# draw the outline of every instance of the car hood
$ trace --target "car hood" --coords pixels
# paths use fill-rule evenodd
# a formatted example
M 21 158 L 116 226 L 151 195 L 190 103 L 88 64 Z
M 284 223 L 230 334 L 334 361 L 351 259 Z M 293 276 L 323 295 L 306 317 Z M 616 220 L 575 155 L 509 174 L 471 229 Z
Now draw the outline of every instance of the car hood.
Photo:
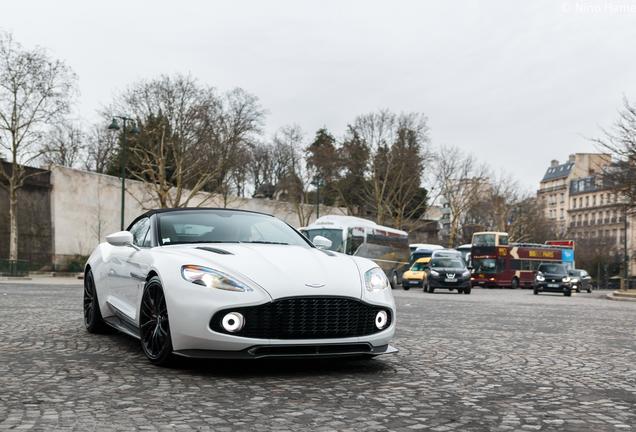
M 362 284 L 359 270 L 353 259 L 347 255 L 325 251 L 315 248 L 289 245 L 243 244 L 204 244 L 163 247 L 180 255 L 191 264 L 206 266 L 224 271 L 229 274 L 248 278 L 266 291 L 273 299 L 301 295 L 335 295 L 362 298 Z M 218 253 L 213 250 L 219 250 L 227 253 Z
M 434 270 L 438 272 L 442 272 L 447 273 L 445 272 L 461 274 L 465 272 L 466 270 L 467 269 L 457 268 L 435 268 L 431 269 Z
M 413 271 L 409 270 L 405 272 L 404 271 L 403 278 L 410 279 L 408 278 L 415 279 L 423 279 L 425 275 L 425 271 Z

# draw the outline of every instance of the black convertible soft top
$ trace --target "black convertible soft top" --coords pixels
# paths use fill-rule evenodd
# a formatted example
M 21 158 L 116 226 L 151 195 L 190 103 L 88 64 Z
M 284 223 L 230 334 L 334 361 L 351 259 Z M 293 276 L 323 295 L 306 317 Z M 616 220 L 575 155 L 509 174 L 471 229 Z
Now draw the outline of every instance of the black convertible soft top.
M 140 215 L 132 221 L 129 225 L 127 229 L 128 230 L 138 221 L 146 217 L 149 217 L 155 214 L 159 214 L 166 213 L 184 211 L 199 211 L 203 210 L 224 211 L 235 211 L 248 213 L 259 214 L 267 216 L 274 217 L 272 214 L 254 211 L 235 208 L 226 208 L 204 207 L 184 207 L 180 208 L 169 208 L 151 209 Z

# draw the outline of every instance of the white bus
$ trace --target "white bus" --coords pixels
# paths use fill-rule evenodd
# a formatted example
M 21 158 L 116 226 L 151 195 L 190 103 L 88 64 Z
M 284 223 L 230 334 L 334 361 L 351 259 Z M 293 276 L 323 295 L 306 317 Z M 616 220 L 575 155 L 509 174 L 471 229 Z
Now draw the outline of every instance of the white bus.
M 381 267 L 389 279 L 393 288 L 400 284 L 402 279 L 402 273 L 408 269 L 409 263 L 409 251 L 408 234 L 404 231 L 379 225 L 372 221 L 352 216 L 328 215 L 319 218 L 309 226 L 299 229 L 311 241 L 317 236 L 327 237 L 332 243 L 329 250 L 371 259 Z

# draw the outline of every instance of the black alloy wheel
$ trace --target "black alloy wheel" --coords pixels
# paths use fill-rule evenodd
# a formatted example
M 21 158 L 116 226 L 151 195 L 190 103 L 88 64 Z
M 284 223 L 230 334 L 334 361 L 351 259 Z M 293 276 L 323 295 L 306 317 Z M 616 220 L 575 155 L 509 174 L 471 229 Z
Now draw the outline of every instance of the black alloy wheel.
M 89 269 L 86 273 L 84 279 L 83 308 L 85 326 L 88 332 L 93 333 L 106 333 L 109 329 L 108 325 L 103 320 L 100 309 L 92 271 Z
M 151 363 L 158 365 L 166 365 L 172 358 L 172 353 L 173 349 L 171 339 L 166 301 L 160 280 L 156 275 L 147 282 L 143 293 L 140 312 L 140 335 L 142 350 Z

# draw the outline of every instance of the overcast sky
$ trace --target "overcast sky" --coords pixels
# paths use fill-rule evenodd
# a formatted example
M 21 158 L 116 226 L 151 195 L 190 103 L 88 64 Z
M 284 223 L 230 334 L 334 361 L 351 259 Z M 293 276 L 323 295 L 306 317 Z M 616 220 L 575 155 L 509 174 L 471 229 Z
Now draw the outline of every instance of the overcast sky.
M 11 31 L 16 39 L 26 46 L 42 45 L 50 54 L 67 62 L 79 76 L 81 116 L 88 121 L 96 119 L 95 111 L 131 82 L 165 73 L 186 72 L 222 90 L 239 86 L 257 95 L 267 112 L 267 132 L 297 122 L 310 137 L 318 127 L 327 126 L 338 138 L 355 115 L 383 108 L 399 111 L 421 111 L 429 117 L 433 145 L 455 145 L 490 163 L 494 169 L 512 171 L 527 188 L 536 188 L 551 158 L 565 159 L 569 153 L 595 150 L 586 138 L 599 135 L 599 126 L 611 125 L 624 95 L 636 102 L 636 0 L 565 1 L 427 1 L 275 0 L 234 1 L 36 1 L 3 1 L 0 13 L 0 29 Z

